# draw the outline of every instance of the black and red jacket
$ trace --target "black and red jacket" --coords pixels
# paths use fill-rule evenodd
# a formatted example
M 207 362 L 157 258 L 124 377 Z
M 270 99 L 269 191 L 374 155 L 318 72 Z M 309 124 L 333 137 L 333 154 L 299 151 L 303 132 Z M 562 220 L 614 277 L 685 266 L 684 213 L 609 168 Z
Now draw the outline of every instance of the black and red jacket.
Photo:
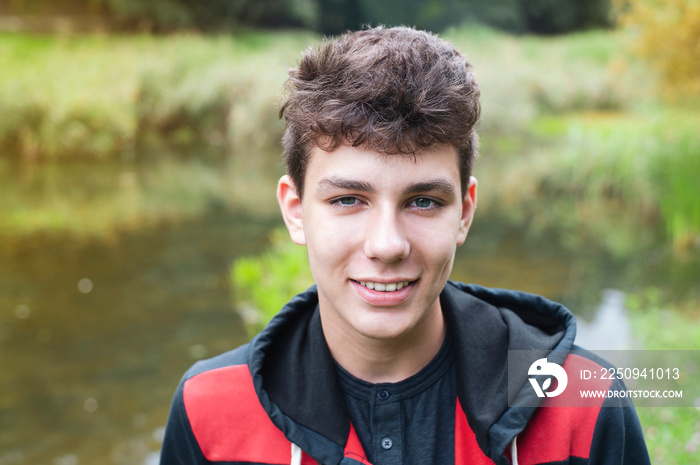
M 600 367 L 593 357 L 568 354 L 575 337 L 575 318 L 565 307 L 534 295 L 448 282 L 440 297 L 457 364 L 457 393 L 454 447 L 456 464 L 645 465 L 650 463 L 639 423 L 631 403 L 608 407 L 603 399 L 591 400 L 586 407 L 556 406 L 561 397 L 549 397 L 540 408 L 519 406 L 532 404 L 534 393 L 525 373 L 516 383 L 523 388 L 508 396 L 508 350 L 528 350 L 551 356 L 569 370 L 592 369 Z M 351 423 L 340 386 L 336 378 L 336 370 L 321 329 L 316 290 L 312 287 L 289 302 L 264 330 L 248 344 L 214 358 L 196 363 L 183 377 L 173 401 L 161 455 L 161 465 L 230 464 L 303 464 L 346 465 L 369 464 Z M 610 390 L 610 381 L 601 381 L 599 387 Z

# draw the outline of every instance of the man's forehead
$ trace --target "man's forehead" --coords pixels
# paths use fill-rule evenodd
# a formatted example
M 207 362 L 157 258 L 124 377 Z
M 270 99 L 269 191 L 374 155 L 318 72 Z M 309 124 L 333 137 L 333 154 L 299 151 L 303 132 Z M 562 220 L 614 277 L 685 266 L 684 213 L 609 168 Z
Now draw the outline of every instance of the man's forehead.
M 325 191 L 342 189 L 363 192 L 374 192 L 379 188 L 385 190 L 388 186 L 393 190 L 410 193 L 432 191 L 439 191 L 444 194 L 450 194 L 454 191 L 459 191 L 461 183 L 460 179 L 459 160 L 456 150 L 451 145 L 443 144 L 425 149 L 412 154 L 386 154 L 363 146 L 357 147 L 342 145 L 329 151 L 317 146 L 311 149 L 307 161 L 304 185 L 320 193 Z
M 422 148 L 414 148 L 412 152 L 384 152 L 376 150 L 372 147 L 363 145 L 355 146 L 348 144 L 342 144 L 335 146 L 325 147 L 317 144 L 312 146 L 308 152 L 307 167 L 316 159 L 321 159 L 325 156 L 341 153 L 352 156 L 371 156 L 375 158 L 379 161 L 388 165 L 403 163 L 408 161 L 417 164 L 424 162 L 429 162 L 435 158 L 444 158 L 446 155 L 455 162 L 454 167 L 455 171 L 459 171 L 459 156 L 456 148 L 449 144 L 438 144 Z M 347 163 L 353 163 L 349 159 Z

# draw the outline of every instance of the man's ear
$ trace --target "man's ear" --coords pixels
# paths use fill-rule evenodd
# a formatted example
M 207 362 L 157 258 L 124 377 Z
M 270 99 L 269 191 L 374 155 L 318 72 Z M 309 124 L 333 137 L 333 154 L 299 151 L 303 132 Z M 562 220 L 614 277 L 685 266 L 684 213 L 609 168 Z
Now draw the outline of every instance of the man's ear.
M 468 186 L 462 204 L 462 212 L 457 240 L 457 245 L 462 245 L 466 239 L 470 227 L 472 222 L 477 205 L 477 181 L 475 177 L 470 177 Z
M 277 197 L 281 210 L 284 221 L 293 242 L 299 245 L 306 245 L 303 223 L 303 217 L 300 197 L 292 180 L 288 175 L 283 175 L 278 182 Z

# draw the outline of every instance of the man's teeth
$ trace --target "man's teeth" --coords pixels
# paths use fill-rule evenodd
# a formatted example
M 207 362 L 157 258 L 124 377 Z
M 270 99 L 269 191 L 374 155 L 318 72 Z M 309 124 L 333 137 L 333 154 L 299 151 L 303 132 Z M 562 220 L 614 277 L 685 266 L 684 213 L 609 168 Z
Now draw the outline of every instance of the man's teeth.
M 394 283 L 377 283 L 369 281 L 361 281 L 360 284 L 372 290 L 386 292 L 391 292 L 399 290 L 408 285 L 409 281 L 398 282 Z

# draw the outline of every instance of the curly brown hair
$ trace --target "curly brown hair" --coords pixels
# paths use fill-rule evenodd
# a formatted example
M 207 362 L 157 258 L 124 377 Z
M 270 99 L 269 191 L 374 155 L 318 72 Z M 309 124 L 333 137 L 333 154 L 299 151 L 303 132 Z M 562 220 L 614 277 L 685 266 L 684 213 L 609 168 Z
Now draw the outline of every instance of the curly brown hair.
M 285 118 L 287 127 L 283 139 L 284 158 L 288 173 L 295 185 L 299 196 L 303 195 L 305 173 L 311 148 L 317 146 L 329 152 L 344 144 L 371 149 L 387 155 L 398 154 L 415 155 L 417 151 L 444 143 L 452 145 L 458 153 L 462 195 L 464 195 L 478 151 L 478 139 L 476 128 L 480 113 L 479 90 L 469 63 L 451 44 L 432 34 L 405 27 L 389 28 L 378 27 L 342 35 L 304 53 L 297 69 L 290 70 L 286 85 L 287 95 L 278 115 Z

